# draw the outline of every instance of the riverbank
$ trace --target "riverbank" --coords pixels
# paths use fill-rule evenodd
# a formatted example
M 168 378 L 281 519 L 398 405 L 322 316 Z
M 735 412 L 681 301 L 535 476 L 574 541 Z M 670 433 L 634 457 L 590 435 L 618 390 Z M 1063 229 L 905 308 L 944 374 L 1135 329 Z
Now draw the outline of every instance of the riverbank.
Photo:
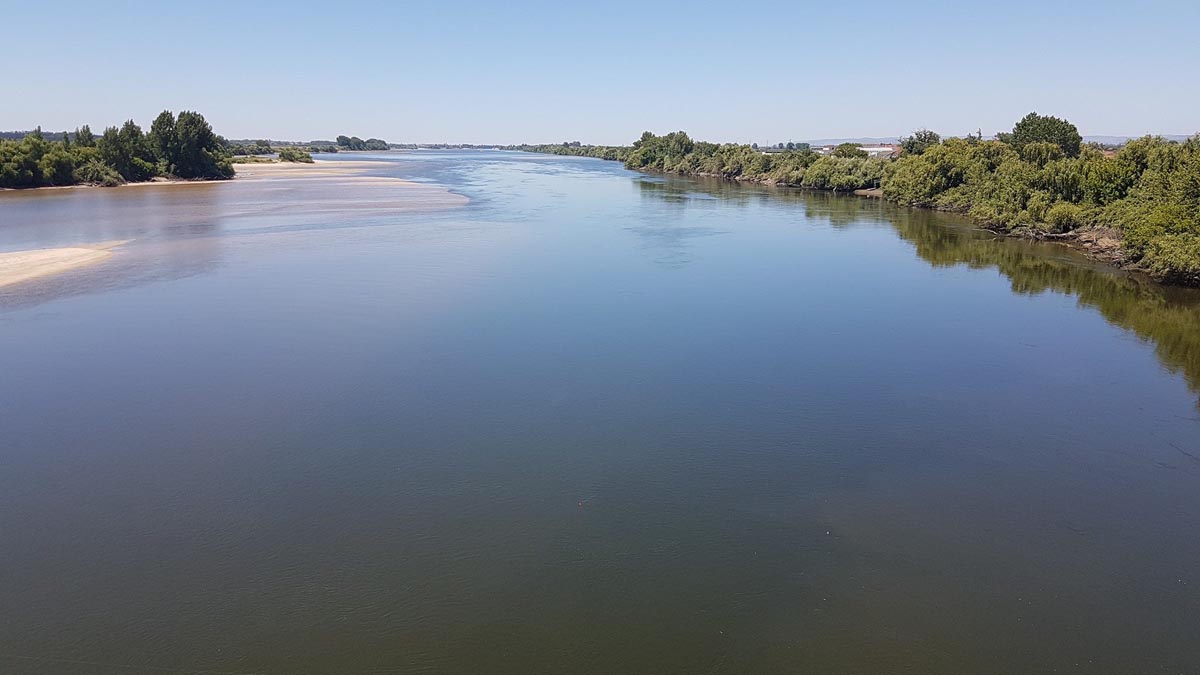
M 59 248 L 30 250 L 0 253 L 0 288 L 19 283 L 58 274 L 106 260 L 112 256 L 112 249 L 125 243 L 129 240 L 119 240 Z
M 1086 226 L 1062 233 L 1050 233 L 1030 227 L 1020 228 L 1011 230 L 983 222 L 977 222 L 979 227 L 1005 238 L 1044 241 L 1059 244 L 1080 253 L 1089 259 L 1128 272 L 1134 272 L 1148 277 L 1156 283 L 1163 283 L 1134 261 L 1124 247 L 1124 235 L 1119 229 L 1106 226 Z M 709 172 L 648 171 L 642 168 L 637 171 L 652 175 L 673 175 L 689 178 L 704 178 L 724 180 L 735 183 L 763 185 L 767 187 L 795 189 L 837 193 L 870 199 L 878 199 L 896 203 L 880 187 L 843 190 L 806 186 L 802 184 L 777 181 L 768 177 L 742 175 L 731 177 Z M 906 205 L 912 208 L 957 213 L 962 211 L 918 205 Z M 1163 284 L 1186 286 L 1190 284 Z
M 345 161 L 315 159 L 313 163 L 267 162 L 236 163 L 236 174 L 229 178 L 205 179 L 185 179 L 157 177 L 146 181 L 130 182 L 111 186 L 92 184 L 82 184 L 59 186 L 45 186 L 21 188 L 0 188 L 0 194 L 11 193 L 38 193 L 67 190 L 114 189 L 165 186 L 217 184 L 240 180 L 289 177 L 299 178 L 344 177 L 359 176 L 367 170 L 377 166 L 375 162 L 359 160 Z M 398 179 L 386 178 L 413 186 L 418 184 Z
M 1193 286 L 1197 284 L 1179 283 L 1168 283 L 1156 278 L 1146 269 L 1135 261 L 1125 247 L 1123 233 L 1115 227 L 1100 225 L 1087 226 L 1060 233 L 1048 232 L 1032 227 L 1010 229 L 973 218 L 981 228 L 1005 238 L 1045 241 L 1058 244 L 1078 252 L 1091 260 L 1108 265 L 1126 272 L 1132 272 L 1149 277 L 1152 281 L 1166 285 Z M 863 198 L 884 200 L 895 203 L 900 203 L 890 197 L 879 187 L 844 190 L 809 186 L 799 183 L 780 181 L 767 176 L 755 175 L 726 176 L 718 173 L 697 171 L 692 172 L 662 171 L 635 169 L 642 173 L 680 176 L 688 178 L 709 178 L 774 187 L 849 194 Z M 899 204 L 914 208 L 961 213 L 959 209 L 947 209 L 917 204 Z
M 975 137 L 943 139 L 928 130 L 905 140 L 903 153 L 896 158 L 875 157 L 850 142 L 820 153 L 808 149 L 766 154 L 754 145 L 695 141 L 681 131 L 658 136 L 648 131 L 626 149 L 597 146 L 520 146 L 523 150 L 620 160 L 631 170 L 687 176 L 714 176 L 742 182 L 844 192 L 885 199 L 902 206 L 928 208 L 963 214 L 984 228 L 1005 236 L 1076 243 L 1089 257 L 1124 268 L 1141 270 L 1156 281 L 1175 286 L 1200 286 L 1200 202 L 1193 187 L 1200 178 L 1200 135 L 1181 143 L 1152 135 L 1130 141 L 1113 153 L 1083 144 L 1077 128 L 1065 120 L 1031 113 L 993 141 Z
M 278 163 L 249 165 L 233 179 L 212 181 L 157 181 L 129 184 L 109 190 L 84 190 L 74 193 L 62 191 L 69 188 L 33 188 L 0 192 L 0 220 L 16 229 L 43 230 L 71 223 L 60 220 L 55 205 L 74 204 L 80 212 L 89 214 L 92 234 L 71 229 L 58 238 L 27 237 L 12 246 L 25 249 L 0 253 L 0 288 L 28 282 L 32 285 L 46 278 L 105 261 L 112 256 L 112 249 L 127 241 L 104 241 L 94 244 L 95 239 L 124 234 L 129 241 L 137 230 L 128 226 L 128 220 L 145 204 L 167 202 L 217 220 L 231 214 L 212 208 L 212 204 L 239 204 L 235 211 L 239 218 L 262 208 L 278 215 L 302 213 L 311 218 L 387 217 L 416 212 L 432 212 L 459 207 L 470 201 L 465 196 L 453 193 L 443 186 L 377 175 L 380 162 L 331 160 L 307 164 Z M 268 196 L 278 202 L 264 207 Z M 55 248 L 28 249 L 38 244 Z

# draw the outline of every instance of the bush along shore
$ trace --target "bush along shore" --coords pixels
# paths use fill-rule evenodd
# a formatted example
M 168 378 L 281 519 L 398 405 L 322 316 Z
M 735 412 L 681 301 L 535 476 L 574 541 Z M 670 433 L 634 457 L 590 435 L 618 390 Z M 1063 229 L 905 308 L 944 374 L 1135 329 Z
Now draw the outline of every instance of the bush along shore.
M 28 188 L 87 184 L 107 186 L 165 178 L 192 180 L 230 178 L 235 174 L 225 144 L 200 113 L 183 111 L 176 117 L 171 111 L 164 111 L 154 120 L 147 134 L 131 119 L 119 127 L 109 127 L 98 137 L 85 125 L 56 139 L 47 139 L 39 128 L 19 140 L 0 140 L 0 188 Z
M 881 187 L 882 197 L 899 204 L 965 213 L 987 229 L 1010 235 L 1071 241 L 1093 257 L 1122 267 L 1142 270 L 1158 281 L 1200 287 L 1200 134 L 1182 143 L 1149 136 L 1130 141 L 1116 151 L 1084 144 L 1075 126 L 1063 119 L 1030 113 L 1007 132 L 990 141 L 978 136 L 944 139 L 924 129 L 903 140 L 898 158 L 869 157 L 854 145 L 839 146 L 827 155 L 806 149 L 765 154 L 751 145 L 696 142 L 682 131 L 659 136 L 647 131 L 632 147 L 588 146 L 577 143 L 512 147 L 519 150 L 622 161 L 629 169 L 719 178 L 841 192 Z

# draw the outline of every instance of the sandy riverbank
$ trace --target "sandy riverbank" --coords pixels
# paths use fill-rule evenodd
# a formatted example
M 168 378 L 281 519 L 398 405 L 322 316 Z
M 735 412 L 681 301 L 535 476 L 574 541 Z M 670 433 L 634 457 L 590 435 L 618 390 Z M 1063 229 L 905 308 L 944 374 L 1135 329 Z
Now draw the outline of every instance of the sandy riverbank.
M 61 273 L 79 267 L 103 261 L 112 255 L 111 249 L 127 242 L 123 241 L 111 241 L 98 243 L 51 249 L 41 249 L 11 252 L 0 252 L 0 287 L 6 286 L 42 277 Z
M 318 160 L 311 163 L 270 162 L 233 164 L 236 172 L 232 179 L 199 179 L 195 180 L 164 178 L 157 178 L 145 181 L 125 183 L 114 187 L 107 187 L 85 184 L 61 186 L 46 186 L 31 188 L 0 188 L 0 193 L 43 193 L 51 191 L 130 188 L 197 185 L 227 183 L 231 181 L 291 178 L 365 177 L 364 173 L 379 166 L 378 162 L 362 160 L 344 161 Z M 381 177 L 381 179 L 411 185 L 417 184 L 401 179 Z
M 212 181 L 157 181 L 100 189 L 86 194 L 71 197 L 84 208 L 95 207 L 95 232 L 132 232 L 121 219 L 140 212 L 125 210 L 140 203 L 158 187 L 162 200 L 169 200 L 180 213 L 205 213 L 216 219 L 231 214 L 241 217 L 266 210 L 282 218 L 296 213 L 315 218 L 355 218 L 367 216 L 377 218 L 417 212 L 429 212 L 462 206 L 470 200 L 441 186 L 370 174 L 381 169 L 378 161 L 336 161 L 305 163 L 240 164 L 234 180 Z M 106 260 L 112 256 L 111 249 L 126 242 L 77 243 L 68 240 L 61 248 L 0 252 L 0 288 L 55 275 Z M 0 208 L 9 203 L 22 206 L 27 220 L 14 225 L 35 226 L 37 201 L 64 199 L 63 188 L 40 188 L 0 193 Z M 150 226 L 155 229 L 172 220 L 172 211 L 162 212 Z
M 353 177 L 358 176 L 371 169 L 379 167 L 381 163 L 363 160 L 349 161 L 318 160 L 311 163 L 255 163 L 235 164 L 236 175 L 233 180 L 287 178 Z M 409 182 L 393 178 L 386 179 L 403 183 Z

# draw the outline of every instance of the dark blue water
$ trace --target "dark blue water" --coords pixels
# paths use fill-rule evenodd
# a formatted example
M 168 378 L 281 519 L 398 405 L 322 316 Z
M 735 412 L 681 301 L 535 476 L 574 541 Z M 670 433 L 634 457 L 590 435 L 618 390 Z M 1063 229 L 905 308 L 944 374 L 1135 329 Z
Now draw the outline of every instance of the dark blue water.
M 637 175 L 609 162 L 508 153 L 417 153 L 377 156 L 368 173 L 420 181 L 425 188 L 337 179 L 238 181 L 226 184 L 0 194 L 0 251 L 132 238 L 105 264 L 0 290 L 0 673 L 827 673 L 1200 672 L 1200 296 L 1096 267 L 1062 248 L 995 239 L 943 214 L 899 209 L 874 200 Z

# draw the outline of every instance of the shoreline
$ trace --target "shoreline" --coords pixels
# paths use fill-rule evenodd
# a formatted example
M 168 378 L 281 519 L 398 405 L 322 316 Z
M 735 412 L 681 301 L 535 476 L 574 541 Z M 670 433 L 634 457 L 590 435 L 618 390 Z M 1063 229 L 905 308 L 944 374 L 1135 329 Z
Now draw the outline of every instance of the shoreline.
M 117 240 L 113 241 L 74 245 L 76 246 L 5 252 L 0 252 L 0 288 L 70 271 L 82 267 L 105 261 L 113 255 L 111 250 L 131 240 Z
M 1064 233 L 1044 233 L 1028 230 L 1002 230 L 977 221 L 978 227 L 1003 238 L 1054 243 L 1079 253 L 1091 261 L 1101 263 L 1118 271 L 1136 274 L 1153 283 L 1166 287 L 1196 288 L 1187 284 L 1169 283 L 1154 278 L 1142 268 L 1131 263 L 1121 244 L 1123 236 L 1116 228 L 1101 226 L 1081 228 Z M 901 207 L 885 197 L 881 188 L 845 190 L 815 188 L 768 180 L 738 177 L 728 177 L 717 174 L 704 173 L 652 172 L 635 169 L 639 173 L 650 175 L 666 175 L 687 178 L 709 178 L 740 184 L 753 184 L 776 188 L 783 188 L 880 200 Z M 956 213 L 966 218 L 971 217 L 957 211 L 921 206 L 902 207 L 949 213 Z
M 393 177 L 367 175 L 379 163 L 366 161 L 325 161 L 312 163 L 270 163 L 248 165 L 232 179 L 210 180 L 156 180 L 113 187 L 206 185 L 216 183 L 240 184 L 251 190 L 272 189 L 274 184 L 295 187 L 302 191 L 318 182 L 330 182 L 347 190 L 369 190 L 373 192 L 361 202 L 382 210 L 427 210 L 457 207 L 467 202 L 467 198 L 439 187 Z M 133 239 L 94 242 L 72 243 L 57 247 L 0 252 L 0 291 L 7 291 L 10 286 L 37 281 L 106 261 L 113 256 L 113 249 Z M 29 194 L 30 198 L 67 198 L 66 194 L 45 191 L 101 186 L 49 186 L 40 188 L 13 189 L 12 193 Z M 230 187 L 231 195 L 241 194 L 240 190 Z M 8 198 L 0 194 L 0 206 Z
M 345 161 L 314 159 L 314 163 L 288 162 L 270 162 L 235 164 L 235 176 L 228 178 L 188 179 L 176 178 L 155 178 L 147 181 L 129 182 L 112 186 L 85 184 L 15 188 L 0 188 L 0 194 L 11 193 L 40 193 L 46 191 L 88 189 L 116 189 L 138 187 L 219 184 L 234 182 L 241 178 L 262 178 L 258 170 L 264 167 L 274 167 L 277 174 L 291 173 L 298 170 L 323 168 L 324 171 L 313 176 L 351 175 L 371 167 L 372 162 L 363 160 Z M 237 167 L 253 167 L 243 171 Z M 336 171 L 328 171 L 336 167 Z

